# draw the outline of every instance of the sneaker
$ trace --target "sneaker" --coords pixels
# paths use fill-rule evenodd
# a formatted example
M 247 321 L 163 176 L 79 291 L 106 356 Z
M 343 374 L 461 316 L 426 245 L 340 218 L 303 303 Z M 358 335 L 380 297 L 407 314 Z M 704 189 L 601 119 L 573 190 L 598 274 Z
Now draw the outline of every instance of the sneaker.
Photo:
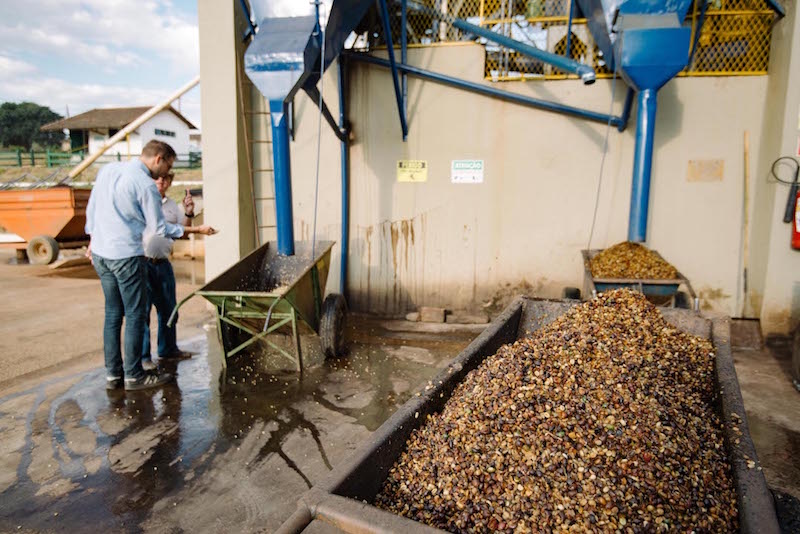
M 123 387 L 123 377 L 106 377 L 106 390 L 112 390 L 119 389 Z
M 192 358 L 194 354 L 190 352 L 180 350 L 176 350 L 172 352 L 164 355 L 159 355 L 159 359 L 169 360 L 188 359 Z
M 137 379 L 125 379 L 124 387 L 126 391 L 130 391 L 141 390 L 156 387 L 164 384 L 172 380 L 172 375 L 168 373 L 159 373 L 150 371 L 152 372 L 147 372 L 141 377 Z
M 145 359 L 143 358 L 141 362 L 142 366 L 145 371 L 153 371 L 157 369 L 157 367 L 155 363 L 150 359 Z

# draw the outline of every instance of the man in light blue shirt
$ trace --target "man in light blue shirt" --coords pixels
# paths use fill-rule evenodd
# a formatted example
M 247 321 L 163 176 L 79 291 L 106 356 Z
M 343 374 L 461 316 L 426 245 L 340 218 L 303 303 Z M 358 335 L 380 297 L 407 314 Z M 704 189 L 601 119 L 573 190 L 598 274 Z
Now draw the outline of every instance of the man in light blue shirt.
M 104 350 L 108 389 L 116 389 L 124 386 L 126 390 L 138 390 L 158 386 L 170 380 L 170 374 L 156 371 L 145 372 L 141 365 L 142 343 L 146 313 L 146 272 L 142 237 L 145 232 L 172 238 L 179 238 L 185 233 L 182 226 L 165 222 L 161 207 L 161 198 L 153 178 L 169 173 L 176 156 L 171 146 L 163 142 L 152 140 L 144 147 L 140 158 L 129 162 L 108 164 L 99 171 L 86 210 L 86 232 L 91 237 L 89 250 L 95 270 L 100 278 L 105 298 Z M 124 361 L 120 349 L 120 341 L 123 317 L 126 319 Z

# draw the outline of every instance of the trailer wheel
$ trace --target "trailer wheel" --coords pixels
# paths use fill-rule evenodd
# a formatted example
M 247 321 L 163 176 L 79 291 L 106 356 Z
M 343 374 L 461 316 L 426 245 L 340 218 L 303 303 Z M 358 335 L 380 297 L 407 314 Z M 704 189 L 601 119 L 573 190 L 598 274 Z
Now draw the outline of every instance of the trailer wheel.
M 59 246 L 56 240 L 50 236 L 42 235 L 34 238 L 30 240 L 27 246 L 27 254 L 30 263 L 42 265 L 49 264 L 55 261 L 59 254 Z
M 562 293 L 562 298 L 564 299 L 581 300 L 581 293 L 580 289 L 573 287 L 564 287 Z
M 321 342 L 322 350 L 326 357 L 339 357 L 344 355 L 345 350 L 345 331 L 347 308 L 344 296 L 340 294 L 330 294 L 324 300 L 319 334 Z

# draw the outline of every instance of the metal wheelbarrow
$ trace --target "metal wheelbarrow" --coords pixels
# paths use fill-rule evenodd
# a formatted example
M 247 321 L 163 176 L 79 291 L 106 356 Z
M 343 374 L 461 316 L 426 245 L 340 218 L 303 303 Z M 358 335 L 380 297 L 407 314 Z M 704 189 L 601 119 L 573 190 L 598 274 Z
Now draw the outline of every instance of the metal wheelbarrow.
M 323 300 L 333 241 L 316 242 L 312 261 L 312 242 L 296 242 L 294 256 L 278 255 L 276 242 L 268 242 L 178 303 L 169 320 L 172 325 L 179 307 L 196 295 L 202 296 L 216 307 L 217 327 L 224 354 L 223 366 L 228 358 L 261 340 L 282 355 L 295 362 L 298 371 L 302 371 L 302 356 L 300 344 L 300 327 L 305 325 L 319 336 L 324 355 L 332 357 L 344 354 L 344 330 L 346 319 L 346 303 L 343 295 L 331 293 Z M 291 328 L 295 355 L 267 339 L 270 333 Z
M 594 256 L 602 251 L 602 249 L 581 250 L 584 266 L 584 294 L 589 298 L 594 297 L 599 293 L 618 288 L 629 288 L 638 291 L 648 297 L 672 303 L 672 307 L 689 308 L 699 312 L 699 300 L 688 279 L 678 271 L 676 279 L 643 279 L 621 278 L 597 278 L 592 275 L 591 268 L 591 261 Z M 681 285 L 685 286 L 691 301 L 683 294 L 678 291 Z M 659 253 L 653 250 L 654 253 L 661 257 Z

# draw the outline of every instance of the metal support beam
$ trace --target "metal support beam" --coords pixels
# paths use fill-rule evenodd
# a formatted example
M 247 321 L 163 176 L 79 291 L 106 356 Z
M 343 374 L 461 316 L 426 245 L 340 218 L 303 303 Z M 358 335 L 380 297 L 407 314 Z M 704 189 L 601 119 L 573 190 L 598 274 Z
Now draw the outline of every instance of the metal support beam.
M 245 32 L 243 36 L 243 41 L 248 40 L 251 36 L 255 36 L 257 32 L 257 26 L 254 25 L 250 11 L 245 0 L 240 0 L 240 4 L 243 11 L 246 19 L 248 23 L 248 28 Z
M 704 24 L 708 6 L 711 0 L 700 0 L 702 2 L 698 16 L 697 25 L 694 32 L 693 42 L 692 43 L 687 65 L 691 66 L 694 58 L 701 33 Z
M 595 83 L 596 77 L 595 71 L 590 67 L 563 56 L 545 51 L 482 27 L 467 22 L 451 15 L 442 13 L 432 8 L 412 0 L 409 4 L 413 9 L 425 12 L 434 16 L 438 16 L 462 31 L 476 35 L 523 54 L 540 60 L 568 73 L 577 74 L 585 84 Z
M 340 56 L 338 62 L 339 117 L 339 129 L 345 133 L 345 137 L 340 142 L 341 172 L 341 231 L 340 248 L 341 252 L 340 275 L 340 293 L 346 297 L 347 275 L 347 267 L 349 252 L 349 136 L 349 126 L 347 120 L 347 103 L 346 99 L 347 83 L 346 60 L 344 56 Z
M 571 59 L 571 45 L 572 27 L 574 15 L 575 0 L 569 0 L 569 4 L 568 19 L 566 39 L 565 53 L 565 57 Z
M 778 18 L 782 18 L 786 16 L 786 12 L 780 3 L 776 0 L 766 0 L 767 5 L 775 11 L 778 16 Z
M 288 119 L 285 105 L 283 100 L 269 100 L 272 133 L 273 165 L 278 252 L 279 254 L 288 256 L 294 254 L 293 220 L 289 139 Z
M 501 90 L 482 84 L 467 81 L 407 65 L 400 64 L 396 67 L 402 71 L 414 76 L 476 93 L 535 108 L 599 122 L 605 124 L 609 123 L 617 128 L 624 127 L 621 117 L 605 114 L 561 104 L 533 98 Z M 346 54 L 348 58 L 390 69 L 389 61 L 362 53 L 350 53 Z
M 322 107 L 320 111 L 336 136 L 340 141 L 346 139 L 346 133 L 340 129 L 323 98 L 322 103 Z M 320 94 L 315 85 L 310 87 L 305 87 L 304 90 L 318 108 L 320 101 Z
M 389 16 L 386 0 L 379 0 L 380 9 L 383 23 L 383 27 L 386 40 L 390 65 L 391 69 L 395 94 L 398 108 L 398 112 L 401 124 L 403 141 L 407 139 L 408 129 L 403 103 L 401 91 L 398 77 L 398 73 L 394 53 Z
M 649 195 L 651 176 L 651 170 L 657 102 L 657 91 L 653 89 L 644 89 L 639 92 L 637 126 L 633 175 L 629 216 L 628 241 L 642 242 L 646 241 L 649 203 Z
M 401 0 L 401 64 L 407 64 L 407 0 Z M 407 74 L 403 71 L 401 80 L 402 84 L 403 105 L 404 115 L 408 117 L 408 111 Z

